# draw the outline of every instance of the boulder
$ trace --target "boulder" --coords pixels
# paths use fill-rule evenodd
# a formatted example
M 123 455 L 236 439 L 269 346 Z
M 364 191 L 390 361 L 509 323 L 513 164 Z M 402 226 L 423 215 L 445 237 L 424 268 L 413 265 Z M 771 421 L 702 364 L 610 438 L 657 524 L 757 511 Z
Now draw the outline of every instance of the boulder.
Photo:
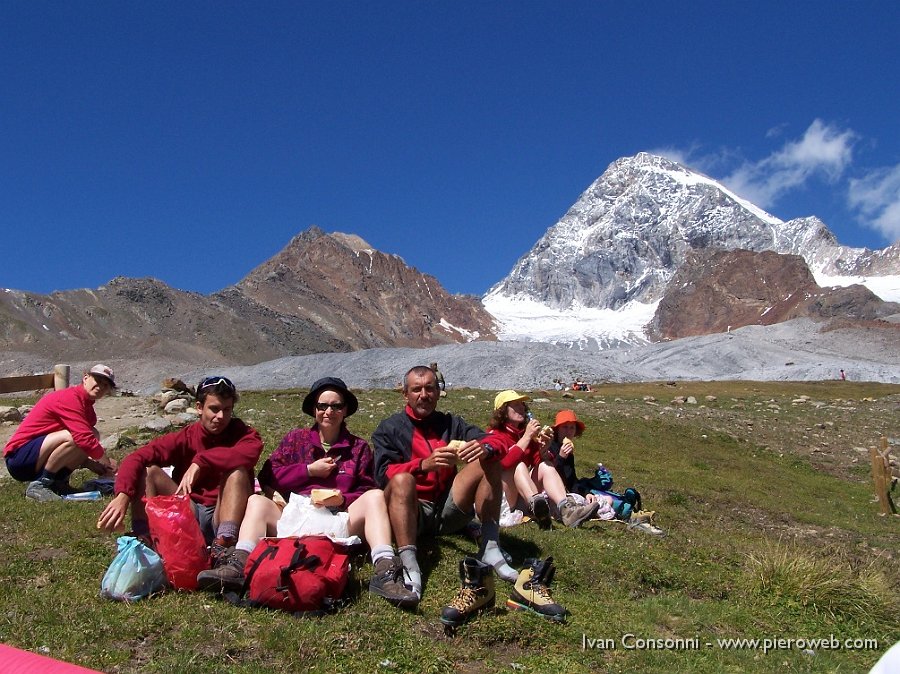
M 21 421 L 22 415 L 17 407 L 7 406 L 0 406 L 0 421 L 17 422 Z

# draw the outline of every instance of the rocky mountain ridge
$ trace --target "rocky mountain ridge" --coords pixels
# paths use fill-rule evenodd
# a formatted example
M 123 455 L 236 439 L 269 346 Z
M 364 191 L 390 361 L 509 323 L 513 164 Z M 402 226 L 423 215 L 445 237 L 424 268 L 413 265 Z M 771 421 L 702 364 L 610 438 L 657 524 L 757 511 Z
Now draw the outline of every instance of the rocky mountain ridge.
M 769 325 L 803 317 L 816 320 L 839 319 L 860 322 L 874 321 L 895 313 L 900 313 L 900 304 L 884 302 L 864 286 L 859 285 L 837 288 L 821 288 L 816 282 L 805 260 L 800 256 L 764 251 L 697 249 L 688 252 L 684 263 L 675 274 L 647 329 L 651 341 L 669 340 L 724 332 L 750 325 Z
M 238 283 L 209 296 L 175 289 L 156 279 L 117 277 L 99 288 L 64 291 L 43 295 L 10 289 L 0 294 L 0 344 L 5 352 L 39 355 L 58 362 L 80 361 L 89 352 L 95 360 L 144 357 L 210 364 L 255 363 L 284 356 L 387 346 L 427 346 L 493 338 L 492 319 L 476 298 L 447 294 L 437 280 L 406 265 L 400 257 L 377 252 L 356 235 L 328 235 L 314 227 L 297 236 L 285 248 Z

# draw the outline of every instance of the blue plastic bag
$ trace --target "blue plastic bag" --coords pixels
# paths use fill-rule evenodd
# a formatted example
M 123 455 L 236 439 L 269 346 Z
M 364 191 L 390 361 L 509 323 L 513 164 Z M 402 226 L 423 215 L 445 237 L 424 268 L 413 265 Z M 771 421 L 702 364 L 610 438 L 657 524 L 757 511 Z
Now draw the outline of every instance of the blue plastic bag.
M 120 536 L 117 541 L 118 552 L 104 575 L 101 585 L 101 596 L 118 601 L 135 601 L 161 590 L 166 586 L 166 576 L 160 555 L 133 536 Z

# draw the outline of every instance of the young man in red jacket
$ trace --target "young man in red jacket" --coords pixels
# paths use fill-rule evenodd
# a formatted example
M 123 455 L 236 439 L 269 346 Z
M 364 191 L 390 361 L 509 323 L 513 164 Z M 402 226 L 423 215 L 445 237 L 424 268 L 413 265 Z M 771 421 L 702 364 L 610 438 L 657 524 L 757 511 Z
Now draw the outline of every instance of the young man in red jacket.
M 219 561 L 227 549 L 234 545 L 249 497 L 253 492 L 254 469 L 263 449 L 263 443 L 257 431 L 232 415 L 238 397 L 237 390 L 228 378 L 217 376 L 202 379 L 196 391 L 199 420 L 179 431 L 162 436 L 131 453 L 122 460 L 115 483 L 115 496 L 99 516 L 97 527 L 113 532 L 122 526 L 130 505 L 132 513 L 132 528 L 136 536 L 147 536 L 149 532 L 142 496 L 186 494 L 191 497 L 197 519 L 207 541 L 211 545 L 214 565 Z M 171 478 L 162 468 L 173 466 Z
M 106 455 L 99 441 L 99 434 L 95 428 L 97 418 L 94 408 L 95 402 L 110 393 L 116 387 L 113 370 L 103 364 L 97 364 L 84 374 L 81 383 L 46 395 L 37 402 L 5 446 L 4 457 L 11 476 L 19 481 L 29 483 L 25 493 L 27 498 L 41 502 L 61 500 L 62 496 L 73 491 L 68 485 L 69 475 L 76 469 L 85 467 L 106 478 L 116 473 L 116 462 Z

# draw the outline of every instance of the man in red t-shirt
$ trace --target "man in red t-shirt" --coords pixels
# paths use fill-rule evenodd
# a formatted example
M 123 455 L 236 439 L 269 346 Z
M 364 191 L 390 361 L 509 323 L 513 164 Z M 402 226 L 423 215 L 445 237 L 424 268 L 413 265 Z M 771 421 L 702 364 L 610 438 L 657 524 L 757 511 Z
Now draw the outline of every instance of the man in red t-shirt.
M 25 494 L 27 498 L 40 502 L 57 501 L 64 495 L 74 491 L 68 484 L 70 474 L 76 469 L 85 467 L 104 477 L 110 477 L 116 473 L 116 462 L 107 456 L 99 441 L 99 434 L 95 427 L 97 419 L 94 403 L 110 393 L 116 387 L 113 371 L 107 365 L 97 364 L 84 374 L 81 383 L 46 395 L 33 407 L 4 448 L 4 456 L 10 475 L 20 482 L 29 482 Z

